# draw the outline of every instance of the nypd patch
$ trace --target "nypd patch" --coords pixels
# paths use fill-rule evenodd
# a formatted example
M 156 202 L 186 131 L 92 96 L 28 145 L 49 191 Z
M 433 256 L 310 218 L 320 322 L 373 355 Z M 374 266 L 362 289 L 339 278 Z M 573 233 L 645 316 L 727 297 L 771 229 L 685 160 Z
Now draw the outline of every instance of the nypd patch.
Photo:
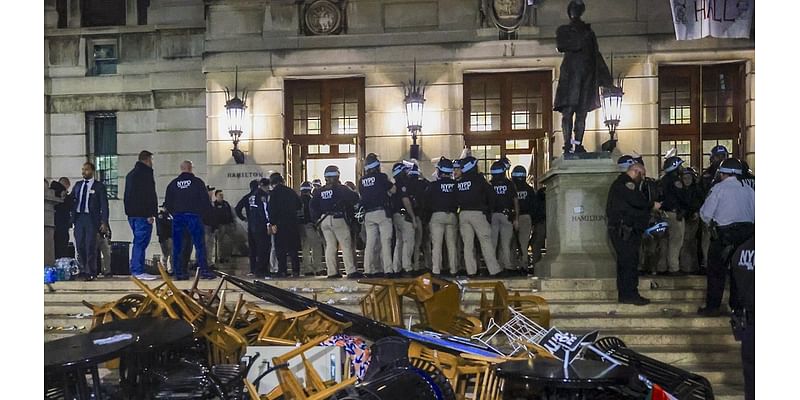
M 627 182 L 625 185 L 628 189 L 633 190 L 635 190 L 636 186 L 633 182 Z

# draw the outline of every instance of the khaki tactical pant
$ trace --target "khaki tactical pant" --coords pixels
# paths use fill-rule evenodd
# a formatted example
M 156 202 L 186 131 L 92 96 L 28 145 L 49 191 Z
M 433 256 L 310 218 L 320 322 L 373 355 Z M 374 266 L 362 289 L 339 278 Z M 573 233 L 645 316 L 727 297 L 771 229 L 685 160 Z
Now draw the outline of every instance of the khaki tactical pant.
M 517 217 L 518 228 L 517 237 L 520 250 L 520 256 L 517 262 L 518 267 L 525 269 L 529 268 L 528 261 L 529 263 L 528 251 L 532 234 L 532 222 L 530 214 L 524 214 Z
M 352 248 L 353 244 L 349 227 L 343 218 L 334 218 L 331 216 L 326 216 L 320 224 L 321 230 L 326 242 L 325 251 L 327 274 L 329 276 L 338 274 L 337 261 L 337 252 L 340 245 L 341 247 L 346 273 L 351 274 L 356 272 Z
M 366 246 L 364 250 L 364 267 L 365 273 L 375 273 L 379 272 L 388 273 L 392 271 L 392 249 L 391 245 L 393 229 L 392 219 L 386 216 L 386 212 L 382 209 L 377 209 L 366 213 L 364 217 L 364 230 L 366 233 Z M 379 247 L 382 264 L 382 267 L 378 267 L 376 261 L 376 254 Z
M 465 210 L 460 212 L 459 217 L 460 230 L 464 246 L 464 254 L 467 273 L 473 275 L 477 273 L 478 266 L 474 250 L 474 239 L 477 235 L 480 244 L 481 252 L 488 268 L 489 272 L 493 275 L 499 273 L 502 269 L 497 261 L 491 239 L 491 227 L 484 213 L 479 211 Z
M 692 217 L 684 220 L 684 225 L 685 229 L 684 234 L 684 240 L 680 257 L 681 271 L 692 273 L 697 272 L 699 268 L 699 264 L 697 252 L 698 248 L 698 240 L 697 235 L 700 223 L 700 220 L 696 214 Z
M 458 253 L 456 248 L 457 246 L 457 238 L 458 220 L 455 213 L 435 212 L 431 215 L 430 226 L 432 249 L 432 272 L 435 274 L 441 274 L 443 243 L 447 246 L 449 269 L 450 273 L 455 274 L 457 270 Z
M 664 213 L 666 221 L 669 225 L 668 256 L 667 263 L 669 272 L 678 272 L 680 269 L 680 256 L 684 241 L 685 225 L 683 220 L 678 220 L 676 212 L 668 211 Z
M 496 249 L 497 258 L 502 268 L 507 269 L 512 269 L 513 267 L 511 260 L 511 244 L 513 237 L 513 224 L 509 220 L 506 214 L 494 212 L 496 213 L 492 213 L 491 236 L 493 248 Z M 499 249 L 498 246 L 498 239 L 499 241 Z
M 399 213 L 394 213 L 393 218 L 395 233 L 395 244 L 393 256 L 393 272 L 398 273 L 402 270 L 407 272 L 412 270 L 412 254 L 414 250 L 415 230 L 412 223 L 406 221 L 403 215 Z
M 301 272 L 305 274 L 310 272 L 315 274 L 321 271 L 323 267 L 322 264 L 323 252 L 322 239 L 312 223 L 302 224 L 299 230 L 302 243 L 302 261 Z

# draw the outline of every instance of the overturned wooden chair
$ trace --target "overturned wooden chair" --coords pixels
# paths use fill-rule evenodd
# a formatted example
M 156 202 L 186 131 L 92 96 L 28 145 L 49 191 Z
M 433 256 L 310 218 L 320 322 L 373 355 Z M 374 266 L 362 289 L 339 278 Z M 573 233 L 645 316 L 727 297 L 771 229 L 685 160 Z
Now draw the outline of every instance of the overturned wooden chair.
M 418 307 L 421 321 L 419 327 L 458 336 L 469 337 L 482 331 L 483 325 L 479 319 L 464 313 L 461 309 L 461 297 L 460 288 L 456 283 L 436 278 L 427 273 L 414 279 L 415 283 L 409 287 L 405 295 L 415 300 Z
M 479 317 L 484 326 L 488 326 L 490 319 L 494 319 L 495 323 L 501 325 L 507 322 L 511 317 L 509 306 L 533 321 L 546 328 L 550 326 L 550 314 L 549 307 L 545 299 L 539 296 L 533 295 L 522 295 L 518 290 L 510 293 L 502 282 L 470 282 L 465 285 L 471 289 L 479 289 L 481 294 L 480 301 L 480 306 L 478 310 Z
M 138 294 L 129 294 L 117 300 L 98 306 L 93 305 L 85 300 L 82 301 L 82 304 L 92 310 L 93 314 L 92 323 L 92 329 L 99 325 L 116 320 L 128 319 L 135 316 L 141 307 L 145 300 L 145 296 Z
M 339 383 L 323 381 L 311 362 L 305 356 L 305 352 L 326 340 L 327 336 L 322 335 L 287 353 L 273 358 L 273 365 L 281 366 L 274 371 L 277 375 L 279 387 L 265 397 L 269 399 L 275 399 L 281 396 L 288 400 L 319 400 L 326 399 L 335 393 L 356 382 L 357 377 L 351 377 Z M 289 361 L 299 356 L 301 358 L 305 371 L 305 385 L 303 385 L 290 369 L 283 365 L 288 365 Z
M 403 326 L 403 304 L 400 289 L 392 280 L 382 279 L 375 279 L 371 280 L 361 280 L 358 282 L 372 285 L 369 292 L 360 300 L 363 315 L 374 320 L 384 323 L 390 326 L 398 327 Z

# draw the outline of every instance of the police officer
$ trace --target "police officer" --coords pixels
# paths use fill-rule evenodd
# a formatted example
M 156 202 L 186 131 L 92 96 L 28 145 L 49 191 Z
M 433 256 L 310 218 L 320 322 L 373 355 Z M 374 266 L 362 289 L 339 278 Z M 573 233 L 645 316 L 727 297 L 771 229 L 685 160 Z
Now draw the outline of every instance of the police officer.
M 287 258 L 291 259 L 293 271 L 292 276 L 296 278 L 300 277 L 300 262 L 298 253 L 300 249 L 300 238 L 297 223 L 297 215 L 302 206 L 301 200 L 294 190 L 286 186 L 280 173 L 275 172 L 270 175 L 271 190 L 268 201 L 268 209 L 270 213 L 270 233 L 274 236 L 278 266 L 278 277 L 287 277 Z
M 660 209 L 660 203 L 647 200 L 637 187 L 642 180 L 646 173 L 645 166 L 636 163 L 632 165 L 613 182 L 609 190 L 606 213 L 608 224 L 608 230 L 617 258 L 617 279 L 618 301 L 624 304 L 644 305 L 649 304 L 649 300 L 641 296 L 638 291 L 638 279 L 637 268 L 639 261 L 639 252 L 642 236 L 649 220 L 651 209 Z
M 644 235 L 640 249 L 640 272 L 644 274 L 656 274 L 657 271 L 667 271 L 667 261 L 668 239 L 666 235 Z M 661 198 L 661 187 L 658 181 L 646 175 L 638 185 L 638 190 L 642 192 L 647 200 L 655 202 Z M 651 226 L 663 219 L 660 210 L 655 210 L 651 212 L 648 225 Z M 630 156 L 633 163 L 636 163 L 644 166 L 644 159 L 639 155 L 634 153 Z M 632 164 L 623 160 L 624 156 L 617 162 L 623 173 Z
M 322 260 L 323 256 L 322 239 L 315 225 L 310 213 L 310 202 L 312 198 L 312 184 L 306 180 L 300 187 L 300 197 L 302 205 L 302 212 L 298 222 L 301 226 L 299 227 L 302 244 L 302 271 L 307 275 L 314 276 L 323 273 Z
M 668 251 L 667 263 L 668 267 L 667 275 L 674 276 L 682 275 L 680 263 L 680 255 L 684 240 L 685 226 L 685 220 L 690 207 L 690 193 L 683 183 L 682 176 L 682 167 L 683 161 L 680 157 L 674 156 L 666 159 L 663 166 L 664 175 L 661 180 L 662 195 L 661 199 L 662 205 L 661 209 L 669 226 Z
M 358 188 L 361 198 L 360 204 L 364 211 L 364 227 L 366 235 L 366 245 L 364 255 L 364 269 L 367 277 L 379 277 L 386 273 L 392 272 L 392 237 L 393 227 L 389 199 L 393 186 L 386 174 L 380 171 L 380 161 L 374 153 L 369 153 L 365 160 L 365 175 L 360 179 Z M 380 250 L 382 268 L 376 265 L 376 249 Z
M 720 163 L 729 157 L 729 153 L 726 147 L 722 145 L 718 145 L 713 147 L 710 151 L 709 161 L 710 163 L 709 167 L 704 170 L 701 176 L 701 185 L 703 197 L 707 197 L 716 180 L 717 173 Z M 703 256 L 703 263 L 700 270 L 705 270 L 708 266 L 708 252 L 710 247 L 711 235 L 709 226 L 704 223 L 702 227 L 701 247 Z
M 424 212 L 427 208 L 424 199 L 426 190 L 429 182 L 421 175 L 417 164 L 413 164 L 408 170 L 407 174 L 408 182 L 408 186 L 410 190 L 412 203 L 416 220 L 415 231 L 414 250 L 412 254 L 412 270 L 419 271 L 430 267 L 432 263 L 429 249 L 422 246 L 422 242 L 430 242 L 430 233 L 428 227 L 428 223 L 431 217 Z M 423 262 L 423 255 L 425 261 Z
M 495 256 L 495 249 L 492 245 L 491 235 L 490 214 L 494 206 L 494 191 L 491 185 L 478 173 L 477 161 L 474 157 L 468 156 L 462 160 L 462 175 L 456 186 L 457 187 L 456 198 L 460 209 L 459 216 L 459 225 L 464 248 L 464 255 L 468 276 L 477 277 L 478 267 L 474 249 L 474 240 L 476 235 L 480 244 L 482 254 L 491 276 L 497 278 L 506 276 Z
M 195 248 L 200 277 L 204 279 L 213 279 L 217 276 L 209 271 L 206 256 L 204 231 L 201 216 L 210 211 L 211 203 L 204 181 L 193 174 L 193 166 L 191 161 L 185 160 L 180 165 L 181 174 L 167 185 L 165 200 L 166 209 L 173 217 L 173 260 L 178 260 L 182 246 L 184 230 L 188 230 Z M 178 263 L 174 263 L 173 268 L 176 281 L 188 279 L 187 271 Z
M 493 163 L 490 170 L 491 174 L 491 178 L 490 182 L 492 186 L 494 194 L 494 200 L 492 203 L 491 234 L 493 247 L 497 249 L 498 259 L 501 266 L 504 270 L 510 270 L 514 269 L 511 259 L 511 245 L 514 231 L 517 227 L 517 217 L 519 214 L 519 207 L 516 194 L 517 190 L 514 184 L 506 176 L 506 168 L 502 161 L 498 161 Z
M 364 275 L 356 271 L 353 253 L 353 246 L 351 234 L 347 219 L 352 217 L 351 213 L 358 200 L 358 195 L 347 187 L 340 183 L 340 172 L 337 166 L 331 165 L 324 170 L 325 185 L 314 191 L 310 206 L 311 215 L 316 224 L 320 227 L 326 243 L 325 252 L 326 257 L 327 277 L 331 279 L 340 277 L 337 266 L 337 251 L 340 245 L 341 247 L 346 273 L 349 279 L 360 279 Z
M 269 219 L 267 193 L 259 186 L 259 180 L 252 180 L 250 183 L 250 192 L 241 199 L 237 204 L 235 208 L 235 212 L 238 218 L 243 221 L 247 221 L 248 227 L 248 241 L 250 272 L 247 276 L 270 276 L 270 270 L 269 266 L 270 260 L 271 240 L 268 229 Z M 246 217 L 242 212 L 244 209 L 246 213 Z
M 681 271 L 696 275 L 699 271 L 698 247 L 699 241 L 700 221 L 698 213 L 703 201 L 703 197 L 698 174 L 693 168 L 690 167 L 685 169 L 681 179 L 684 186 L 688 193 L 689 205 L 684 222 L 685 227 L 684 240 L 680 256 Z
M 415 232 L 417 220 L 412 201 L 406 171 L 406 166 L 402 163 L 395 163 L 392 169 L 392 173 L 394 180 L 394 191 L 391 197 L 394 229 L 395 229 L 395 244 L 393 256 L 393 261 L 392 276 L 397 277 L 403 274 L 409 275 L 412 270 L 412 256 L 414 249 Z
M 738 247 L 731 260 L 731 267 L 733 271 L 733 278 L 738 289 L 739 304 L 742 308 L 739 314 L 734 314 L 732 321 L 735 336 L 741 340 L 741 354 L 745 388 L 745 400 L 754 400 L 755 340 L 755 322 L 754 318 L 755 310 L 755 237 L 753 236 Z
M 513 168 L 511 175 L 512 181 L 516 189 L 516 194 L 519 211 L 517 218 L 517 239 L 520 251 L 520 257 L 517 261 L 517 265 L 521 270 L 526 271 L 532 267 L 529 263 L 529 255 L 528 251 L 533 231 L 532 217 L 536 204 L 537 194 L 536 190 L 527 183 L 527 172 L 524 166 L 518 165 Z
M 711 241 L 708 256 L 706 305 L 698 309 L 698 314 L 702 316 L 720 316 L 720 306 L 725 285 L 729 261 L 733 251 L 745 241 L 754 235 L 755 209 L 754 204 L 755 198 L 754 189 L 740 181 L 742 174 L 742 164 L 738 159 L 730 158 L 720 163 L 718 174 L 719 180 L 713 187 L 700 210 L 700 218 L 711 228 Z M 729 300 L 729 304 L 732 310 L 736 311 L 740 309 L 735 281 L 731 281 L 731 294 Z
M 432 258 L 432 272 L 437 275 L 442 273 L 443 239 L 447 249 L 447 258 L 449 266 L 449 275 L 456 275 L 458 271 L 457 266 L 458 259 L 457 244 L 458 219 L 456 214 L 458 207 L 456 197 L 456 181 L 452 179 L 451 175 L 453 171 L 452 162 L 443 156 L 437 164 L 437 180 L 429 183 L 425 197 L 431 214 L 430 221 L 430 230 L 432 246 L 431 250 Z

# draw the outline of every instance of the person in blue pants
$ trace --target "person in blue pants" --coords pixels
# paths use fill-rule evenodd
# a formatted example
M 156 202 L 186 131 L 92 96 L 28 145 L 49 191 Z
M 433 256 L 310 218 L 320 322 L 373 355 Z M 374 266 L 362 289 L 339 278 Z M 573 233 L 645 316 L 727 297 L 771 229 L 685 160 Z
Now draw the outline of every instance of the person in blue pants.
M 153 169 L 152 153 L 146 150 L 139 152 L 138 160 L 133 169 L 127 174 L 125 182 L 124 205 L 126 215 L 133 234 L 133 246 L 130 263 L 130 271 L 132 275 L 141 280 L 153 280 L 159 277 L 144 272 L 144 265 L 146 249 L 150 242 L 155 218 L 158 214 L 157 199 Z
M 166 190 L 165 203 L 165 208 L 173 217 L 172 229 L 173 249 L 173 260 L 179 260 L 184 238 L 183 234 L 184 230 L 188 230 L 195 249 L 201 279 L 213 279 L 217 276 L 209 270 L 206 257 L 204 229 L 201 217 L 212 209 L 211 201 L 208 195 L 205 182 L 192 173 L 192 161 L 184 160 L 180 166 L 181 174 L 169 183 Z M 176 280 L 185 280 L 189 278 L 187 272 L 180 262 L 173 265 L 173 273 Z

